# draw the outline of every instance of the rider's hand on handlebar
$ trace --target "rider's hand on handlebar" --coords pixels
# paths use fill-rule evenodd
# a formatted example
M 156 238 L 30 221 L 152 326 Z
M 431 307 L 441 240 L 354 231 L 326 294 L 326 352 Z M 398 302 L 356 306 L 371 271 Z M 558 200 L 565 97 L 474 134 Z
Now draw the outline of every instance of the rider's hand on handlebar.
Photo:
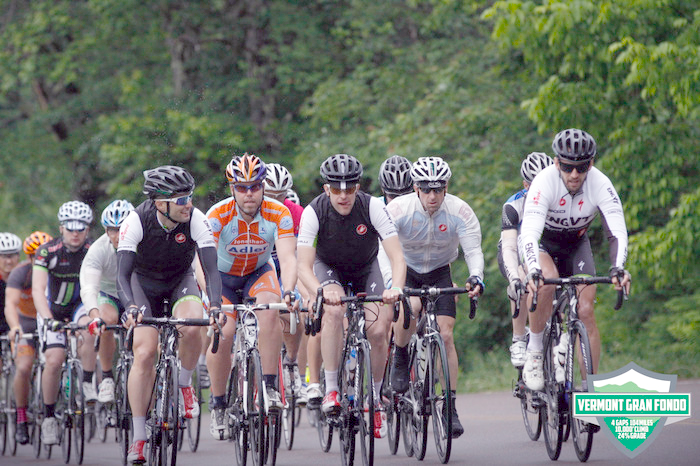
M 88 332 L 93 336 L 101 335 L 103 328 L 105 324 L 103 320 L 102 319 L 98 317 L 99 318 L 94 318 L 88 325 Z
M 527 282 L 527 290 L 533 293 L 536 293 L 540 286 L 542 286 L 544 278 L 541 269 L 534 269 L 532 272 L 528 273 L 526 280 Z
M 324 288 L 323 291 L 323 299 L 325 303 L 332 306 L 341 304 L 341 296 L 339 292 L 335 290 L 331 290 Z
M 466 282 L 465 287 L 469 292 L 468 294 L 470 298 L 474 298 L 480 296 L 484 291 L 484 284 L 482 280 L 477 276 L 473 275 L 468 278 Z
M 609 275 L 616 290 L 620 291 L 624 286 L 626 294 L 629 294 L 631 283 L 631 275 L 626 269 L 618 267 L 612 266 L 609 271 Z
M 218 328 L 222 328 L 226 324 L 227 320 L 227 316 L 220 308 L 216 307 L 211 307 L 208 311 L 210 323 L 209 325 L 214 327 L 218 326 L 219 327 L 214 329 L 218 332 Z
M 127 328 L 131 328 L 142 321 L 143 317 L 142 311 L 137 305 L 131 305 L 127 308 L 126 313 L 127 318 L 123 325 Z
M 397 285 L 396 287 L 392 287 L 383 291 L 382 295 L 384 304 L 390 305 L 394 304 L 401 299 L 402 294 L 402 290 Z
M 508 297 L 513 301 L 517 301 L 521 295 L 527 292 L 526 286 L 522 282 L 519 278 L 511 280 L 508 286 L 507 291 Z

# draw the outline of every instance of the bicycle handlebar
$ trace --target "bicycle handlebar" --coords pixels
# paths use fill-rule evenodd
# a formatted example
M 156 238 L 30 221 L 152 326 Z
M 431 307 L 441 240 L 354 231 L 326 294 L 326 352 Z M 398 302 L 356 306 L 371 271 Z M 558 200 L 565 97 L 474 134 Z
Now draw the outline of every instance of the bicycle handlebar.
M 612 278 L 600 276 L 593 277 L 577 276 L 562 278 L 545 278 L 542 280 L 544 285 L 555 285 L 559 286 L 566 285 L 583 285 L 606 284 L 612 284 Z M 624 287 L 618 291 L 617 301 L 614 307 L 615 310 L 619 310 L 622 306 L 623 300 L 627 299 L 626 289 Z M 530 308 L 530 312 L 534 312 L 537 306 L 538 294 L 536 291 L 533 296 L 532 304 Z
M 470 292 L 464 287 L 449 287 L 441 288 L 424 286 L 420 288 L 413 288 L 405 287 L 402 294 L 409 296 L 423 297 L 435 300 L 441 295 L 451 295 L 464 294 Z M 478 305 L 478 297 L 470 298 L 470 311 L 469 318 L 474 319 Z
M 144 325 L 167 326 L 194 326 L 207 327 L 211 324 L 209 319 L 183 318 L 166 317 L 143 317 L 140 324 Z M 214 336 L 214 340 L 212 343 L 212 353 L 216 353 L 218 351 L 219 339 L 219 332 L 215 332 Z

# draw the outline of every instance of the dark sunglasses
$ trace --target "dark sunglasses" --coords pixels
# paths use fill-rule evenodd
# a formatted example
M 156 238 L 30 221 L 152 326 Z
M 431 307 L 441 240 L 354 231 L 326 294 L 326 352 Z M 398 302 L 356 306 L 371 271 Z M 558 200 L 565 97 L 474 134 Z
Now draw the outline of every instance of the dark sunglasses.
M 575 168 L 579 174 L 583 174 L 587 172 L 591 165 L 589 161 L 583 164 L 570 164 L 564 163 L 560 161 L 559 165 L 562 171 L 566 173 L 571 173 Z
M 263 184 L 261 183 L 254 183 L 256 184 L 249 185 L 237 184 L 233 185 L 234 190 L 239 193 L 244 194 L 251 190 L 252 193 L 256 193 L 259 191 L 263 188 Z
M 170 202 L 180 206 L 184 206 L 191 202 L 193 197 L 192 193 L 186 195 L 175 198 L 165 199 L 158 199 L 166 202 Z
M 431 192 L 435 192 L 436 194 L 440 194 L 444 192 L 445 188 L 445 186 L 439 187 L 430 187 L 426 186 L 426 187 L 419 186 L 419 190 L 423 193 L 426 194 L 430 194 Z

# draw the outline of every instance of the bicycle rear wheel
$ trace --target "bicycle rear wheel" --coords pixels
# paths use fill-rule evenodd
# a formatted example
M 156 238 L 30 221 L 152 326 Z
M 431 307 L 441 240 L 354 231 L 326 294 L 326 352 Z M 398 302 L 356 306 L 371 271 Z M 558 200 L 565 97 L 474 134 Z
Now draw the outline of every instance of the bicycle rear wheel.
M 389 401 L 386 407 L 387 423 L 387 436 L 390 452 L 393 456 L 397 453 L 401 429 L 400 414 L 398 410 L 398 396 L 395 396 L 390 386 L 391 374 L 391 369 L 393 366 L 394 352 L 395 354 L 393 336 L 390 345 L 389 354 L 385 368 L 381 392 L 382 397 Z
M 248 373 L 247 414 L 249 433 L 249 442 L 252 461 L 254 466 L 261 466 L 265 464 L 266 454 L 266 435 L 265 420 L 266 416 L 264 400 L 264 393 L 261 363 L 259 353 L 255 350 L 251 350 L 248 355 Z
M 517 398 L 520 398 L 521 406 L 521 412 L 526 431 L 529 437 L 532 441 L 537 441 L 541 435 L 542 427 L 540 412 L 541 402 L 536 393 L 526 387 L 522 379 L 522 367 L 519 371 Z
M 433 421 L 433 430 L 436 447 L 441 463 L 445 464 L 449 461 L 452 443 L 452 402 L 449 368 L 446 351 L 442 338 L 436 334 L 430 343 L 430 359 L 428 359 L 428 371 L 426 375 L 426 379 L 428 386 L 428 398 Z
M 357 425 L 357 431 L 360 444 L 360 451 L 363 466 L 370 466 L 374 464 L 374 439 L 375 415 L 373 381 L 371 366 L 370 350 L 368 342 L 364 342 L 358 347 L 357 358 L 357 365 L 355 374 L 357 391 L 353 408 L 351 404 L 353 416 Z
M 562 384 L 557 383 L 555 377 L 555 369 L 552 354 L 552 348 L 558 343 L 560 336 L 560 328 L 558 323 L 547 327 L 545 334 L 543 356 L 545 406 L 541 408 L 541 420 L 544 432 L 544 439 L 548 455 L 551 460 L 557 460 L 561 452 L 563 437 L 564 417 L 562 413 L 563 391 Z
M 573 411 L 574 393 L 588 392 L 588 387 L 583 385 L 587 380 L 589 375 L 593 375 L 593 363 L 588 335 L 582 322 L 577 320 L 570 331 L 569 351 L 573 352 L 576 348 L 576 352 L 566 359 L 572 363 L 572 369 L 566 372 L 571 373 L 572 380 L 567 374 L 566 386 L 566 398 L 569 405 L 569 424 L 571 428 L 575 452 L 580 462 L 586 462 L 590 456 L 592 446 L 594 429 L 593 425 L 573 417 Z
M 78 464 L 82 464 L 84 455 L 85 435 L 85 411 L 86 405 L 82 387 L 83 375 L 82 367 L 78 364 L 74 364 L 71 369 L 71 381 L 69 402 L 71 406 L 70 410 L 71 416 L 70 420 L 75 450 L 75 458 Z
M 194 419 L 185 419 L 186 429 L 188 436 L 190 451 L 195 452 L 197 451 L 200 439 L 201 429 L 202 409 L 203 399 L 202 390 L 200 382 L 200 366 L 198 363 L 192 378 L 192 386 L 197 397 L 198 402 L 200 406 L 199 415 Z
M 282 422 L 285 444 L 287 450 L 291 450 L 293 446 L 294 440 L 295 430 L 297 423 L 298 408 L 296 404 L 296 394 L 292 393 L 286 397 L 287 405 L 284 410 L 282 418 Z

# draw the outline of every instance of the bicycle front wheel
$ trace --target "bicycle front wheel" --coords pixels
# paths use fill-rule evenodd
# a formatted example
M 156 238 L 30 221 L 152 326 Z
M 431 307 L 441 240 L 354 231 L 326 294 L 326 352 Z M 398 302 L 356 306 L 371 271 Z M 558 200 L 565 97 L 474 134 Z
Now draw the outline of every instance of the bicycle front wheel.
M 201 406 L 203 402 L 202 390 L 200 382 L 200 366 L 198 363 L 192 378 L 192 386 L 197 398 L 198 402 L 200 405 L 199 415 L 194 419 L 186 419 L 186 429 L 188 436 L 190 450 L 193 452 L 197 451 L 200 439 L 201 429 L 202 410 Z
M 71 369 L 63 367 L 60 380 L 62 381 L 59 390 L 55 410 L 55 415 L 58 425 L 59 442 L 61 447 L 63 461 L 68 464 L 70 459 L 72 444 L 71 413 L 72 407 L 71 398 L 75 396 L 74 391 L 75 385 L 82 382 L 82 378 L 80 381 L 73 379 Z
M 450 459 L 452 440 L 452 415 L 453 411 L 449 369 L 446 350 L 441 337 L 437 334 L 430 343 L 430 355 L 426 380 L 428 387 L 428 394 L 433 422 L 433 430 L 436 447 L 441 463 L 446 464 Z
M 572 432 L 574 448 L 578 459 L 582 462 L 586 462 L 590 456 L 593 439 L 593 425 L 573 417 L 573 410 L 574 394 L 588 391 L 587 383 L 588 375 L 593 375 L 593 363 L 588 335 L 582 322 L 577 320 L 570 331 L 569 351 L 571 355 L 566 358 L 572 365 L 571 370 L 567 370 L 566 391 L 566 398 L 569 405 L 569 423 Z
M 541 435 L 542 427 L 540 412 L 541 403 L 537 394 L 533 391 L 528 389 L 522 379 L 522 367 L 519 372 L 517 395 L 520 399 L 521 405 L 521 412 L 526 431 L 529 437 L 532 441 L 537 441 Z
M 116 435 L 119 446 L 121 460 L 124 466 L 127 464 L 127 454 L 132 438 L 130 407 L 128 397 L 128 376 L 129 368 L 126 361 L 120 363 L 117 369 L 115 393 L 115 403 L 117 410 L 117 418 Z
M 548 455 L 551 460 L 557 460 L 560 454 L 563 440 L 563 430 L 565 417 L 562 413 L 563 403 L 563 384 L 557 383 L 555 376 L 555 368 L 552 356 L 552 349 L 559 342 L 560 336 L 560 325 L 549 325 L 545 333 L 543 357 L 545 406 L 541 408 L 541 420 L 544 432 L 544 439 Z
M 16 453 L 17 443 L 15 438 L 16 426 L 16 406 L 12 386 L 14 379 L 14 366 L 4 368 L 4 378 L 3 385 L 4 389 L 2 395 L 2 403 L 4 407 L 0 423 L 0 427 L 3 431 L 1 435 L 7 439 L 3 441 L 2 455 L 6 454 L 14 456 Z
M 394 341 L 392 337 L 381 389 L 381 395 L 389 401 L 387 406 L 385 406 L 387 419 L 387 438 L 389 445 L 390 452 L 393 456 L 397 453 L 400 435 L 400 414 L 398 410 L 398 396 L 395 396 L 390 386 L 391 374 L 391 369 L 393 366 L 395 347 Z
M 82 388 L 83 374 L 82 367 L 78 364 L 73 364 L 71 371 L 70 398 L 69 399 L 70 403 L 71 423 L 72 435 L 74 443 L 76 460 L 78 464 L 82 464 L 84 455 L 85 433 L 85 400 Z
M 375 413 L 373 383 L 371 367 L 370 349 L 368 342 L 364 342 L 358 347 L 357 360 L 357 365 L 355 373 L 357 392 L 355 399 L 353 410 L 353 416 L 356 421 L 361 455 L 363 466 L 370 466 L 374 464 L 374 443 Z
M 238 466 L 246 466 L 248 447 L 248 430 L 246 426 L 244 409 L 245 383 L 245 370 L 242 366 L 246 362 L 239 358 L 237 354 L 229 377 L 227 399 L 228 400 L 226 412 L 229 434 L 229 438 L 233 440 L 236 457 Z
M 254 466 L 264 466 L 266 457 L 266 430 L 265 425 L 266 413 L 264 401 L 264 391 L 260 356 L 257 350 L 251 350 L 248 355 L 248 370 L 247 417 L 248 421 L 250 450 Z

